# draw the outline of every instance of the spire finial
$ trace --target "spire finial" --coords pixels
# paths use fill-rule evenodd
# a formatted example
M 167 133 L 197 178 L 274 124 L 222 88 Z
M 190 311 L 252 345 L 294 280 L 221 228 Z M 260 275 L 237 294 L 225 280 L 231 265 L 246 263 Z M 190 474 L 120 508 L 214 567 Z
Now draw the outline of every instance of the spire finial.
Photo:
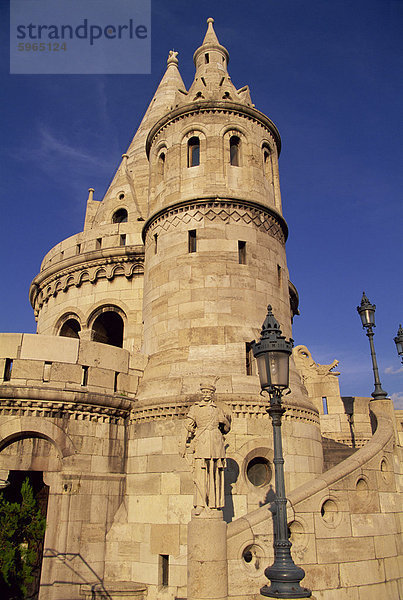
M 207 23 L 208 25 L 210 24 L 214 24 L 214 18 L 210 17 L 207 19 Z
M 177 57 L 178 53 L 177 51 L 171 50 L 170 52 L 169 50 L 169 55 L 167 60 L 167 64 L 168 66 L 172 64 L 173 64 L 177 66 L 178 65 L 178 61 Z

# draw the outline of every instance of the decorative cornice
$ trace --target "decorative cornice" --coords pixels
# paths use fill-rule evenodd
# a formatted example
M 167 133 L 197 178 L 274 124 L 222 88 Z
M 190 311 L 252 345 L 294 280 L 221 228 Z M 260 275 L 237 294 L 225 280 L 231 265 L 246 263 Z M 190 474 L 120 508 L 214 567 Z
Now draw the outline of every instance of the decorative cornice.
M 129 278 L 136 274 L 142 275 L 144 271 L 144 246 L 127 246 L 89 252 L 77 256 L 62 260 L 41 272 L 35 277 L 30 286 L 29 297 L 32 306 L 34 309 L 39 296 L 43 295 L 39 302 L 39 308 L 52 295 L 56 296 L 61 291 L 65 291 L 72 286 L 79 287 L 84 281 L 83 277 L 87 275 L 86 281 L 93 283 L 102 276 L 111 281 L 116 276 L 124 275 Z
M 193 402 L 191 401 L 166 403 L 162 405 L 152 405 L 139 407 L 134 406 L 130 414 L 129 423 L 140 423 L 158 420 L 168 420 L 176 418 L 184 418 Z M 268 418 L 267 411 L 267 401 L 233 401 L 223 398 L 223 402 L 230 409 L 233 416 L 239 418 Z M 314 423 L 315 425 L 319 425 L 319 417 L 316 411 L 298 407 L 290 404 L 286 407 L 285 420 L 296 420 Z
M 71 391 L 56 389 L 47 389 L 36 387 L 29 387 L 0 385 L 0 415 L 49 417 L 54 418 L 68 418 L 74 420 L 83 420 L 112 423 L 120 423 L 127 418 L 133 405 L 133 401 L 122 397 L 89 392 Z
M 119 422 L 129 417 L 129 423 L 140 423 L 158 420 L 171 420 L 177 418 L 181 419 L 185 417 L 194 401 L 190 399 L 145 406 L 136 406 L 135 400 L 117 395 L 110 395 L 91 392 L 62 390 L 54 388 L 15 386 L 4 384 L 0 386 L 0 415 L 49 417 L 58 418 L 67 417 L 74 420 L 85 420 L 101 422 Z M 239 418 L 266 418 L 268 402 L 264 400 L 232 400 L 225 397 L 221 399 L 229 409 L 233 416 Z M 286 407 L 285 419 L 309 422 L 319 425 L 319 417 L 317 412 L 290 402 Z
M 258 228 L 264 230 L 284 244 L 288 235 L 288 227 L 283 217 L 273 209 L 256 202 L 233 197 L 222 198 L 207 196 L 179 202 L 158 211 L 145 222 L 142 234 L 144 242 L 151 228 L 158 224 L 166 228 L 163 223 L 168 223 L 174 226 L 179 222 L 193 219 L 200 220 L 204 218 L 211 220 L 220 219 L 228 223 L 232 221 L 234 224 L 243 221 L 248 224 L 252 223 Z
M 232 113 L 257 122 L 270 132 L 273 137 L 277 147 L 277 153 L 280 154 L 281 148 L 281 140 L 280 135 L 275 125 L 266 115 L 254 108 L 243 104 L 225 101 L 204 101 L 196 102 L 179 107 L 171 111 L 159 120 L 151 129 L 147 137 L 146 144 L 146 151 L 148 157 L 154 139 L 158 132 L 170 123 L 178 120 L 182 118 L 203 112 L 215 112 Z

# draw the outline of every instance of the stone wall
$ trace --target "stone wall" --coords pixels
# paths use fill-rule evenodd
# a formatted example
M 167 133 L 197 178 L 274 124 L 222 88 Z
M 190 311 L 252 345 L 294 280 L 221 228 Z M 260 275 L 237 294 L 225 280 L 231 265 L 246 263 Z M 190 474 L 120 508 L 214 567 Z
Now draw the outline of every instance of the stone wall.
M 78 598 L 81 584 L 104 582 L 105 537 L 125 496 L 126 442 L 126 423 L 144 364 L 143 357 L 130 356 L 126 350 L 92 342 L 85 342 L 74 339 L 26 334 L 1 334 L 0 339 L 0 366 L 2 377 L 0 384 L 0 471 L 2 479 L 7 479 L 12 470 L 42 471 L 45 484 L 49 486 L 49 495 L 41 586 L 41 599 Z M 84 367 L 87 371 L 85 382 L 83 378 Z

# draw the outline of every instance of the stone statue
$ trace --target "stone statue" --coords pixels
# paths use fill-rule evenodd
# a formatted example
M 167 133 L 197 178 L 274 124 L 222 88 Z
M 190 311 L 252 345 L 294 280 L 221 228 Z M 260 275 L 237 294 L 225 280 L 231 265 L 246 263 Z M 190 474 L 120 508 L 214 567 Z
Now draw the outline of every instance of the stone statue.
M 187 432 L 186 446 L 193 455 L 193 474 L 195 486 L 194 501 L 195 515 L 199 515 L 203 508 L 218 509 L 224 507 L 224 478 L 225 458 L 224 435 L 230 431 L 230 417 L 224 414 L 224 412 L 214 401 L 215 386 L 208 383 L 200 383 L 200 389 L 202 398 L 190 408 L 186 418 L 186 426 Z

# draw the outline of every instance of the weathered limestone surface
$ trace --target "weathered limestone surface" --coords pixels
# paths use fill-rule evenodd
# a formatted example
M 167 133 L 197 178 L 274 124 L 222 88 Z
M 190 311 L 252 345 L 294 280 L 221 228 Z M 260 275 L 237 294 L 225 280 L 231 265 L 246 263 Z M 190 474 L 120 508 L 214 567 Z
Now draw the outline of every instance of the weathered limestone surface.
M 274 495 L 272 430 L 250 350 L 270 303 L 286 337 L 292 336 L 292 319 L 298 312 L 298 293 L 289 280 L 285 249 L 288 230 L 282 214 L 278 162 L 282 142 L 274 124 L 253 106 L 248 86 L 236 89 L 228 73 L 228 52 L 218 41 L 210 18 L 206 35 L 194 56 L 196 74 L 188 91 L 179 72 L 177 54 L 171 50 L 163 78 L 102 202 L 90 188 L 84 230 L 57 244 L 46 255 L 29 291 L 38 326 L 36 334 L 0 334 L 0 479 L 12 478 L 13 471 L 41 472 L 49 495 L 39 600 L 76 600 L 80 598 L 170 600 L 263 600 L 258 591 L 266 582 L 264 570 L 273 560 L 273 529 L 270 508 Z M 335 365 L 317 365 L 306 346 L 296 346 L 290 366 L 290 394 L 284 397 L 285 413 L 282 426 L 289 523 L 294 561 L 307 571 L 302 584 L 313 589 L 315 600 L 397 600 L 403 597 L 401 570 L 401 450 L 403 439 L 403 411 L 393 411 L 390 401 L 371 401 L 367 398 L 341 397 Z M 197 400 L 200 380 L 208 375 L 216 379 L 216 404 L 231 416 L 231 431 L 226 434 L 223 519 L 191 518 L 194 488 L 193 466 L 182 450 L 185 417 Z

